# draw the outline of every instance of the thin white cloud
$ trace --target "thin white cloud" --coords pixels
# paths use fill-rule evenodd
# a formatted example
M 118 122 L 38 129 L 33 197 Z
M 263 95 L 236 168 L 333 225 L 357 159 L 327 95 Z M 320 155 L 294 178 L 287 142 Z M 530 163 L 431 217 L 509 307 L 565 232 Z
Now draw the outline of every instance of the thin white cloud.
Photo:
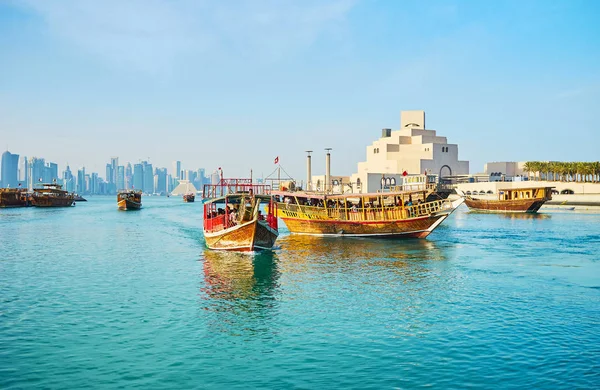
M 321 37 L 334 30 L 344 21 L 357 0 L 288 1 L 284 0 L 243 0 L 217 1 L 183 0 L 178 1 L 156 0 L 21 0 L 17 3 L 39 14 L 46 23 L 49 33 L 112 64 L 153 73 L 168 71 L 175 62 L 187 56 L 202 56 L 207 57 L 218 54 L 251 56 L 271 60 L 308 47 Z

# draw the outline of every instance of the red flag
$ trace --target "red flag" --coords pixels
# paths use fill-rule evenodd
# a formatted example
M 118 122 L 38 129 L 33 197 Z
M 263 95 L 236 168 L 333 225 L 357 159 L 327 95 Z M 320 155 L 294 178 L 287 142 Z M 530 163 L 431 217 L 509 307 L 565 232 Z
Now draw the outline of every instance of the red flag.
M 409 175 L 408 174 L 407 171 L 403 171 L 402 175 L 405 176 Z
M 279 157 L 277 156 L 274 161 L 274 164 L 278 164 L 279 160 Z

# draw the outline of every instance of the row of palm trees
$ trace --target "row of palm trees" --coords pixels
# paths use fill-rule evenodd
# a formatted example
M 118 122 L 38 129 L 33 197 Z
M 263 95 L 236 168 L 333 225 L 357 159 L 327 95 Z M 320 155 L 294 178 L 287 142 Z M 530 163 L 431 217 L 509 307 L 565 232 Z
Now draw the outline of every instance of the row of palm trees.
M 561 181 L 568 182 L 600 182 L 600 162 L 547 162 L 531 161 L 525 163 L 523 168 L 530 178 L 530 180 L 533 173 L 533 180 Z

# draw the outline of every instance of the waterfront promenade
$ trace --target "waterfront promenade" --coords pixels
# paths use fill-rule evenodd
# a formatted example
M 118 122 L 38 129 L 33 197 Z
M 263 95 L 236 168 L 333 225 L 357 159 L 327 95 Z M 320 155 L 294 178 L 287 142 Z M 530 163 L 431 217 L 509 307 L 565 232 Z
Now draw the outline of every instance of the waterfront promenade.
M 544 213 L 537 215 L 504 215 L 471 213 L 463 206 L 425 240 L 327 239 L 289 235 L 283 227 L 274 252 L 252 256 L 206 251 L 202 240 L 201 203 L 184 203 L 178 198 L 148 197 L 139 212 L 117 212 L 114 197 L 90 197 L 88 202 L 69 209 L 0 209 L 1 288 L 0 354 L 0 388 L 270 388 L 410 388 L 426 386 L 437 388 L 593 388 L 599 383 L 600 349 L 600 265 L 596 251 L 600 243 L 600 214 L 572 212 Z

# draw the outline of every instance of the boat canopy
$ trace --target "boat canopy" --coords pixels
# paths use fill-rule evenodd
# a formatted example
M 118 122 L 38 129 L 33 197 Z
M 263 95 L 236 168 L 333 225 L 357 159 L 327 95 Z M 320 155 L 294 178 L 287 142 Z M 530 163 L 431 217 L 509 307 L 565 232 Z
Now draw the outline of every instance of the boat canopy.
M 274 195 L 304 198 L 317 199 L 323 200 L 326 199 L 345 199 L 350 198 L 354 199 L 361 198 L 372 198 L 377 197 L 404 196 L 414 194 L 421 194 L 427 192 L 426 190 L 404 190 L 402 191 L 391 191 L 371 193 L 352 193 L 329 195 L 323 193 L 298 191 L 294 192 L 288 191 L 273 191 L 272 194 Z
M 236 204 L 241 202 L 243 198 L 248 198 L 250 195 L 247 193 L 236 193 L 232 194 L 228 194 L 228 195 L 215 198 L 208 198 L 203 200 L 203 203 L 207 204 L 214 203 L 225 203 Z M 270 201 L 273 197 L 270 195 L 253 195 L 254 198 L 264 200 Z

